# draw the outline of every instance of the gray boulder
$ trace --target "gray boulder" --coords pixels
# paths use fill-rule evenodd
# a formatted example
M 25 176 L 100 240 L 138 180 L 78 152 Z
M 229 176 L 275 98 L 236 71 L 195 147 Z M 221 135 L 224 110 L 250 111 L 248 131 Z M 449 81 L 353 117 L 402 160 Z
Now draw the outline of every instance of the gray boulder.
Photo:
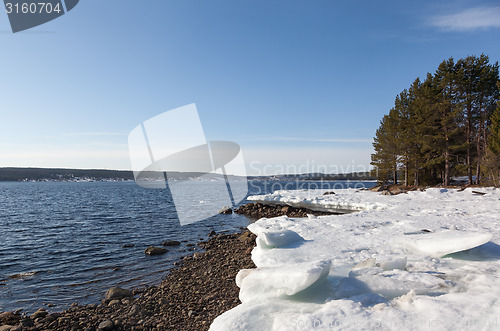
M 151 246 L 145 249 L 145 254 L 152 255 L 156 255 L 163 254 L 167 252 L 167 249 L 161 247 L 157 247 Z
M 105 298 L 105 299 L 109 300 L 110 299 L 121 299 L 127 297 L 133 297 L 133 293 L 129 290 L 120 288 L 121 287 L 112 287 L 106 291 Z

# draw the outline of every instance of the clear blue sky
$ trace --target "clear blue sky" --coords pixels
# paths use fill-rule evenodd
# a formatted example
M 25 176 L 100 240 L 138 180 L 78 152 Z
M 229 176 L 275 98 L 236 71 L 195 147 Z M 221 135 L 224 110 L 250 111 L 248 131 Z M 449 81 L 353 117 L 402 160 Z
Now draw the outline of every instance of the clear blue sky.
M 53 21 L 30 30 L 12 34 L 6 13 L 0 11 L 0 115 L 0 167 L 13 166 L 129 169 L 127 135 L 133 128 L 145 120 L 170 109 L 196 102 L 208 140 L 229 140 L 241 144 L 249 173 L 282 172 L 326 170 L 341 172 L 368 168 L 372 149 L 371 142 L 381 118 L 392 106 L 395 96 L 415 79 L 435 70 L 443 59 L 485 53 L 493 63 L 500 59 L 500 4 L 496 1 L 437 1 L 231 0 L 149 0 L 145 1 L 101 0 L 82 0 L 72 11 Z

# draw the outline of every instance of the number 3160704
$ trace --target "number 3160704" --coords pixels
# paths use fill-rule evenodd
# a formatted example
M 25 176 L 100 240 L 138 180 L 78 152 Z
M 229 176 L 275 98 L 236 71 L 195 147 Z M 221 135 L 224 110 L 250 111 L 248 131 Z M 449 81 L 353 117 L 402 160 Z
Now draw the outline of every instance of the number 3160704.
M 24 3 L 21 4 L 17 3 L 5 3 L 6 9 L 7 14 L 15 13 L 16 14 L 22 13 L 23 14 L 40 14 L 45 13 L 50 14 L 54 12 L 59 13 L 61 12 L 60 3 L 53 5 L 50 3 L 39 2 L 37 3 L 34 2 L 30 3 Z

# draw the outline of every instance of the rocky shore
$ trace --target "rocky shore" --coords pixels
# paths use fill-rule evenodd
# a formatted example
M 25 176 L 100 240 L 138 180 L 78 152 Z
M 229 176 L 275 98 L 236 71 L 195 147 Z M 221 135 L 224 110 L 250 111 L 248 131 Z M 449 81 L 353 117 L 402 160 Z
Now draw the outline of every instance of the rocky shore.
M 64 312 L 49 312 L 42 308 L 33 314 L 29 315 L 18 312 L 0 312 L 0 331 L 31 330 L 84 330 L 88 331 L 107 330 L 207 330 L 215 317 L 241 303 L 238 298 L 239 290 L 235 283 L 235 276 L 240 269 L 255 268 L 250 256 L 252 250 L 255 245 L 255 236 L 248 231 L 232 234 L 216 234 L 212 232 L 209 241 L 197 243 L 205 250 L 182 258 L 159 285 L 129 291 L 125 289 L 113 288 L 106 292 L 105 297 L 99 305 L 93 304 L 82 306 L 75 304 Z

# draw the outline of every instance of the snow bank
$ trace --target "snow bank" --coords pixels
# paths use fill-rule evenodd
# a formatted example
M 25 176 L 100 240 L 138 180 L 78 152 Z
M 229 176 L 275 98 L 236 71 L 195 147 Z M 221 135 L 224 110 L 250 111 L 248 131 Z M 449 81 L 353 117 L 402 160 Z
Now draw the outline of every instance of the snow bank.
M 377 328 L 385 330 L 416 329 L 479 329 L 492 330 L 500 328 L 500 282 L 500 216 L 500 189 L 474 189 L 487 194 L 480 196 L 467 190 L 430 189 L 424 192 L 410 192 L 394 196 L 385 196 L 372 191 L 336 190 L 334 195 L 322 195 L 324 191 L 284 191 L 251 199 L 275 203 L 319 208 L 358 209 L 357 213 L 296 219 L 285 217 L 262 219 L 247 227 L 259 237 L 251 256 L 258 269 L 240 271 L 237 278 L 242 304 L 216 318 L 210 330 L 371 330 Z M 484 245 L 462 251 L 487 241 Z
M 319 192 L 323 193 L 328 190 L 306 190 L 286 191 L 282 190 L 266 195 L 261 195 L 249 196 L 247 200 L 270 205 L 286 205 L 298 208 L 306 208 L 311 210 L 338 213 L 349 213 L 364 210 L 371 210 L 385 208 L 385 204 L 378 201 L 364 201 L 361 195 L 352 195 L 361 191 L 354 189 L 346 189 L 344 190 L 336 190 L 334 195 L 323 195 L 317 193 Z

